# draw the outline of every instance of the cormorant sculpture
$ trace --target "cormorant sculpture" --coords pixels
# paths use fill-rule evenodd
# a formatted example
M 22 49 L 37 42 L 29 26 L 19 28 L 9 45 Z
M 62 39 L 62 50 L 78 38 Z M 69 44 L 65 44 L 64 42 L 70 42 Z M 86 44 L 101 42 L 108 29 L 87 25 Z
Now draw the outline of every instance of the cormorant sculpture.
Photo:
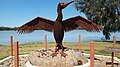
M 76 16 L 65 20 L 61 20 L 63 19 L 62 10 L 63 9 L 71 3 L 75 1 L 70 1 L 72 2 L 60 2 L 58 5 L 57 10 L 58 16 L 56 20 L 54 21 L 50 20 L 40 17 L 38 17 L 32 20 L 18 28 L 17 31 L 19 33 L 29 33 L 34 31 L 35 30 L 41 29 L 44 30 L 48 31 L 53 32 L 56 43 L 56 49 L 54 54 L 52 55 L 57 55 L 57 50 L 58 52 L 60 48 L 61 49 L 64 51 L 65 47 L 63 47 L 62 43 L 64 35 L 64 32 L 70 31 L 75 29 L 79 27 L 81 27 L 86 30 L 91 32 L 92 31 L 97 31 L 97 32 L 101 30 L 101 27 L 100 27 L 96 25 L 91 21 L 80 16 Z M 65 57 L 66 55 L 65 53 L 61 53 L 61 55 Z

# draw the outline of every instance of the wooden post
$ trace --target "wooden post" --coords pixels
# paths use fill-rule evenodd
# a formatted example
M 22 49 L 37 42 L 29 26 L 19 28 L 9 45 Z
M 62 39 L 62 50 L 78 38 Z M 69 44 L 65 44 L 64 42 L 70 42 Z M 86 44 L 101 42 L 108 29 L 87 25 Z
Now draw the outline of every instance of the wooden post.
M 18 45 L 18 41 L 14 42 L 14 63 L 15 67 L 19 67 L 19 52 Z
M 48 36 L 44 35 L 44 48 L 47 49 L 47 37 Z
M 112 66 L 110 67 L 114 67 L 114 55 L 115 55 L 113 51 L 112 53 L 112 60 L 111 58 L 112 62 Z
M 78 50 L 80 51 L 81 50 L 80 41 L 80 34 L 78 37 Z
M 94 42 L 91 42 L 90 45 L 90 67 L 94 67 Z
M 114 35 L 113 38 L 113 47 L 116 47 L 116 35 Z
M 10 35 L 10 56 L 13 56 L 13 37 L 14 36 Z
M 116 35 L 114 35 L 113 38 L 113 47 L 116 48 Z M 115 51 L 114 53 L 114 57 L 116 57 Z

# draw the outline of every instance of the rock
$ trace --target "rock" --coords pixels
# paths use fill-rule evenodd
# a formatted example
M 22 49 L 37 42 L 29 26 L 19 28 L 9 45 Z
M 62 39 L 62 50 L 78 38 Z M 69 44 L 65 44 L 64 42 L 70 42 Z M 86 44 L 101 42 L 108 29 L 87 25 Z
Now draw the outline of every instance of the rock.
M 29 59 L 25 56 L 21 56 L 23 57 L 19 57 L 19 67 L 26 67 L 25 64 L 28 60 Z
M 59 51 L 57 55 L 58 56 L 56 56 L 52 58 L 51 54 L 55 53 L 54 52 L 53 49 L 47 49 L 49 50 L 40 49 L 42 50 L 38 50 L 30 52 L 29 56 L 28 54 L 28 59 L 31 64 L 35 66 L 44 67 L 71 67 L 83 64 L 87 62 L 88 62 L 86 56 L 85 56 L 81 53 L 75 50 L 71 49 L 67 49 L 63 52 L 67 54 L 66 58 L 62 56 L 61 55 Z

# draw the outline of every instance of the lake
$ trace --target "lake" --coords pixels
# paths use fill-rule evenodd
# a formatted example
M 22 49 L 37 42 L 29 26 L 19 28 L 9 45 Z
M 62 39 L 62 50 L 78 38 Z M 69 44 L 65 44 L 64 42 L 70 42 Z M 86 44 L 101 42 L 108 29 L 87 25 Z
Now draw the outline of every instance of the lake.
M 51 32 L 47 32 L 43 30 L 38 30 L 36 31 L 35 31 L 29 34 L 19 34 L 15 32 L 17 31 L 0 31 L 0 44 L 7 44 L 8 45 L 10 41 L 8 40 L 11 38 L 9 38 L 11 34 L 13 37 L 14 41 L 19 41 L 19 43 L 23 43 L 34 42 L 44 42 L 44 35 L 47 35 L 47 42 L 55 42 L 53 35 Z M 63 42 L 77 42 L 78 40 L 78 36 L 80 33 L 81 37 L 81 42 L 85 42 L 96 41 L 102 41 L 104 36 L 103 36 L 102 32 L 98 33 L 100 32 L 88 32 L 84 30 L 73 30 L 75 31 L 66 32 L 64 38 Z M 118 32 L 116 33 L 112 33 L 110 41 L 111 40 L 112 40 L 113 35 L 115 34 L 117 36 L 117 40 L 119 40 L 120 42 L 120 33 Z

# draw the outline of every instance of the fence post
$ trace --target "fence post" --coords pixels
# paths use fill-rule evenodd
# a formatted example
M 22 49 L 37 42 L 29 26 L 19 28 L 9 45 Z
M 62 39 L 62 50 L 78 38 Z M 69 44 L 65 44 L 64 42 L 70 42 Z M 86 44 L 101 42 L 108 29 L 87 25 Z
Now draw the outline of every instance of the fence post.
M 78 35 L 78 50 L 80 51 L 81 50 L 80 41 L 80 35 Z
M 90 67 L 94 67 L 94 42 L 91 41 L 90 44 Z
M 14 36 L 10 35 L 10 56 L 13 56 L 13 37 Z
M 44 48 L 47 49 L 47 35 L 44 35 Z
M 115 49 L 116 45 L 116 35 L 114 35 L 113 38 L 113 46 Z M 113 54 L 114 54 L 114 57 L 116 57 L 115 51 Z
M 112 60 L 111 58 L 112 62 L 112 66 L 110 67 L 114 67 L 114 57 L 115 53 L 113 51 L 112 53 Z
M 15 67 L 19 67 L 19 50 L 18 45 L 18 41 L 15 41 L 14 44 L 14 63 Z

